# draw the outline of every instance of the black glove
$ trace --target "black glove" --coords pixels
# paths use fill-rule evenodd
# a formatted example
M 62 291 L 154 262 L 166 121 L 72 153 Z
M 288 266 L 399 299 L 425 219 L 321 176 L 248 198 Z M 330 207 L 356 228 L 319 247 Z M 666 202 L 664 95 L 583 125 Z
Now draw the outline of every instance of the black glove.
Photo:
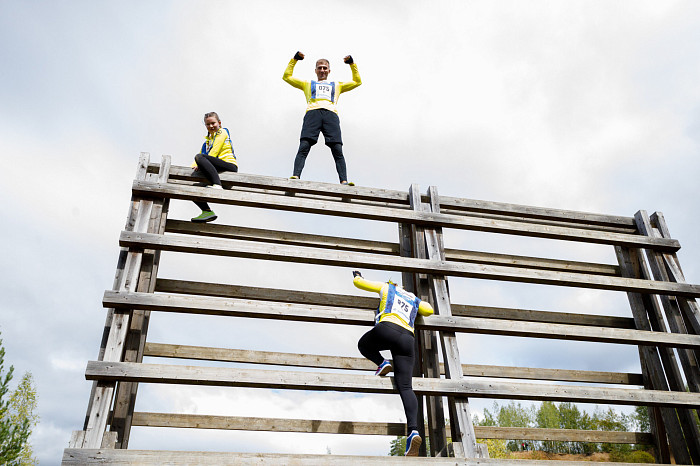
M 299 51 L 297 51 L 294 56 L 294 59 L 297 60 L 303 60 L 304 58 L 304 54 Z
M 349 55 L 344 59 L 344 63 L 349 64 L 353 64 L 354 62 L 354 61 L 351 55 Z
M 356 270 L 352 272 L 354 278 L 355 277 L 362 277 L 361 273 L 359 273 L 361 272 Z

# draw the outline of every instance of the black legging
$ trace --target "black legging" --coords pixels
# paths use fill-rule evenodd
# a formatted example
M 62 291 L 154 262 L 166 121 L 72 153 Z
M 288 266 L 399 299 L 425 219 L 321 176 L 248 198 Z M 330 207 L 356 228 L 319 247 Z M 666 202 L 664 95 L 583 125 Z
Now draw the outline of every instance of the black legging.
M 402 401 L 407 421 L 408 433 L 418 429 L 417 420 L 417 410 L 418 406 L 416 396 L 412 389 L 412 378 L 414 363 L 414 336 L 410 331 L 391 322 L 380 322 L 361 337 L 358 343 L 358 348 L 362 355 L 379 366 L 384 360 L 379 351 L 390 350 L 392 355 L 392 363 L 394 374 L 394 379 Z
M 342 150 L 342 143 L 331 143 L 329 146 L 336 165 L 336 170 L 338 174 L 340 182 L 347 181 L 347 176 L 346 165 Z M 305 161 L 312 145 L 310 140 L 306 139 L 301 139 L 298 151 L 295 158 L 294 164 L 293 175 L 299 177 L 305 165 Z
M 218 172 L 230 171 L 237 172 L 238 168 L 236 164 L 230 163 L 218 158 L 200 153 L 200 154 L 195 155 L 195 161 L 199 169 L 208 180 L 213 184 L 221 185 L 221 181 Z M 211 210 L 207 202 L 193 201 L 202 211 L 207 211 Z

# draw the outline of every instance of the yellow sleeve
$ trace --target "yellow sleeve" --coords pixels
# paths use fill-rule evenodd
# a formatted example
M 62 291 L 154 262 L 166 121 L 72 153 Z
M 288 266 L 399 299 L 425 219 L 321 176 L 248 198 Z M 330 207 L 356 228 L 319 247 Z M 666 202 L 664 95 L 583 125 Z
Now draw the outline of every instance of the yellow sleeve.
M 283 75 L 283 80 L 285 81 L 294 87 L 299 89 L 304 90 L 305 81 L 300 80 L 292 76 L 294 68 L 297 62 L 293 57 L 289 63 Z
M 434 310 L 430 304 L 426 301 L 420 301 L 418 310 L 419 314 L 423 316 L 429 316 L 433 314 L 434 314 Z
M 379 293 L 382 288 L 385 284 L 384 282 L 376 282 L 367 280 L 360 276 L 358 276 L 353 278 L 353 284 L 358 288 L 366 291 Z
M 356 63 L 352 63 L 350 66 L 352 73 L 352 82 L 340 82 L 340 93 L 346 92 L 351 90 L 361 85 L 362 83 Z

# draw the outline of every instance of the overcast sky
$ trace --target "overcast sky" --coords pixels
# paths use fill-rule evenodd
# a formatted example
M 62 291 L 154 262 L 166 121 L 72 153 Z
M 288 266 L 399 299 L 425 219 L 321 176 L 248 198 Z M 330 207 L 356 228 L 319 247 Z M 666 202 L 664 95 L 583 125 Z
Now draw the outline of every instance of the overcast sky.
M 6 173 L 0 186 L 2 230 L 0 331 L 17 376 L 31 370 L 38 386 L 40 423 L 31 439 L 42 464 L 56 464 L 73 431 L 81 429 L 91 386 L 84 378 L 86 361 L 96 359 L 105 314 L 100 297 L 112 280 L 139 152 L 150 152 L 152 161 L 170 153 L 176 165 L 189 165 L 205 134 L 201 115 L 216 110 L 232 134 L 241 172 L 289 177 L 305 106 L 302 93 L 280 80 L 287 63 L 297 49 L 310 57 L 296 66 L 295 77 L 311 79 L 314 58 L 329 58 L 332 79 L 350 80 L 350 71 L 341 58 L 350 52 L 356 60 L 364 85 L 343 96 L 339 105 L 349 177 L 359 185 L 404 190 L 413 182 L 451 196 L 631 216 L 640 209 L 664 212 L 672 234 L 683 245 L 679 257 L 689 282 L 700 283 L 697 188 L 700 129 L 700 3 L 688 1 L 431 1 L 327 1 L 322 3 L 185 1 L 0 1 L 0 153 Z M 137 410 L 403 422 L 399 397 L 232 389 L 141 386 Z M 199 317 L 153 315 L 149 341 L 356 356 L 355 342 L 365 329 Z M 389 437 L 168 431 L 133 429 L 131 448 L 318 453 L 387 454 Z M 461 362 L 639 372 L 636 348 L 614 345 L 460 336 Z M 164 254 L 161 277 L 355 294 L 349 270 Z M 452 302 L 572 312 L 630 316 L 625 296 L 619 293 L 451 279 Z M 218 210 L 221 223 L 396 241 L 396 225 L 225 207 Z M 445 231 L 447 247 L 610 263 L 616 262 L 611 248 Z M 312 149 L 303 176 L 307 180 L 336 181 L 330 151 L 320 144 Z M 170 217 L 185 219 L 198 213 L 190 203 L 173 202 Z M 366 270 L 366 278 L 384 280 L 388 273 Z M 478 413 L 489 400 L 473 402 Z

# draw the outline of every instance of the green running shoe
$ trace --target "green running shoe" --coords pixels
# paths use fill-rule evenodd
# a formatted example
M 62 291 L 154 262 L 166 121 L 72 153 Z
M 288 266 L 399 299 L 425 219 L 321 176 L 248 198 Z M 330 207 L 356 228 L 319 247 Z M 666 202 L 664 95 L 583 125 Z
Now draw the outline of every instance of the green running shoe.
M 212 211 L 202 211 L 202 213 L 198 216 L 191 219 L 192 222 L 200 223 L 204 223 L 213 221 L 217 219 L 217 215 Z

